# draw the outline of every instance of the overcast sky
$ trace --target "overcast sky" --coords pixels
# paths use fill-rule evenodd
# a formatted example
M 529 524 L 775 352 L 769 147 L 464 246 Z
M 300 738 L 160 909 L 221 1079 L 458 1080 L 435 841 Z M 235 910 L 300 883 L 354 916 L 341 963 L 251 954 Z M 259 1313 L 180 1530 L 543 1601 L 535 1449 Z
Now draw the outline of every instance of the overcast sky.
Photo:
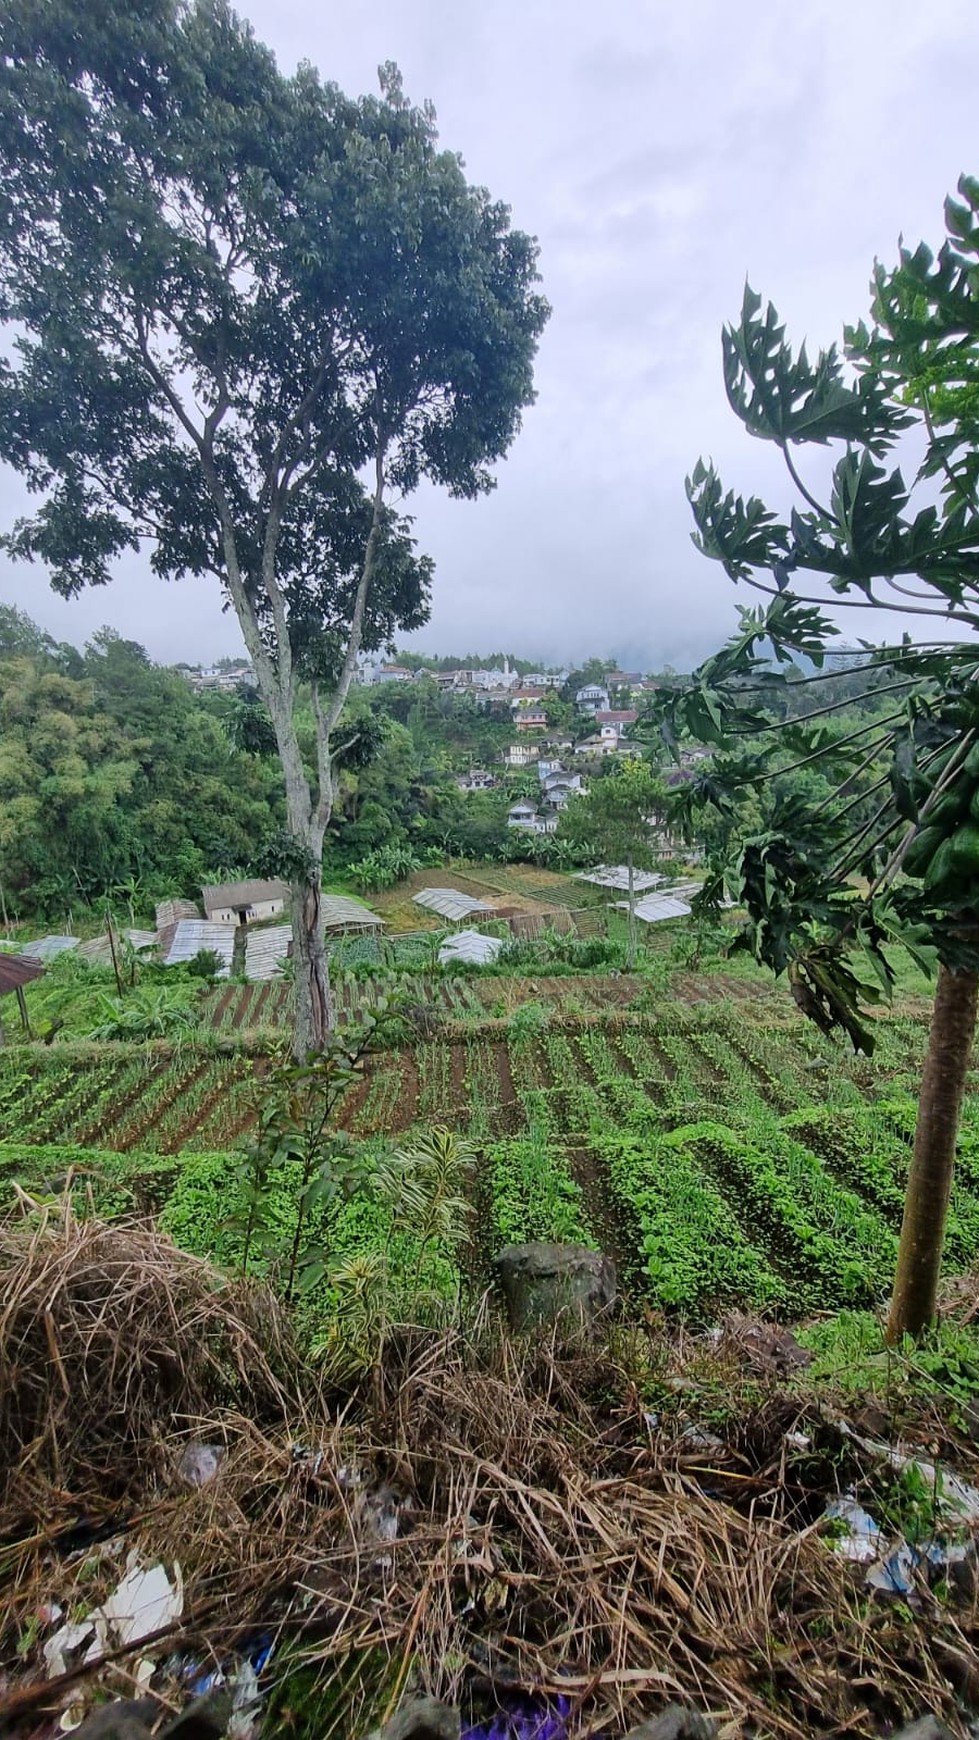
M 537 364 L 538 398 L 489 499 L 463 505 L 426 491 L 413 502 L 419 543 L 437 560 L 433 621 L 414 643 L 432 651 L 516 650 L 550 662 L 606 652 L 632 665 L 686 667 L 713 648 L 734 622 L 734 588 L 691 547 L 683 478 L 699 454 L 714 456 L 729 484 L 784 496 L 768 448 L 747 438 L 726 405 L 720 371 L 719 328 L 738 313 L 745 277 L 778 307 L 793 337 L 826 343 L 867 310 L 872 259 L 895 260 L 898 236 L 940 243 L 942 202 L 963 170 L 979 174 L 974 95 L 979 87 L 979 15 L 972 0 L 753 0 L 739 8 L 724 0 L 563 0 L 317 0 L 247 0 L 242 9 L 288 71 L 305 58 L 353 93 L 375 88 L 378 63 L 397 60 L 411 100 L 435 102 L 443 144 L 463 154 L 470 177 L 511 205 L 515 224 L 540 238 L 543 287 L 554 308 Z M 108 620 L 163 660 L 207 660 L 241 648 L 237 627 L 206 580 L 168 588 L 133 562 L 112 588 L 67 605 L 50 594 L 40 570 L 0 567 L 0 591 L 61 637 L 78 641 Z M 24 501 L 16 479 L 0 480 L 0 517 L 7 525 Z

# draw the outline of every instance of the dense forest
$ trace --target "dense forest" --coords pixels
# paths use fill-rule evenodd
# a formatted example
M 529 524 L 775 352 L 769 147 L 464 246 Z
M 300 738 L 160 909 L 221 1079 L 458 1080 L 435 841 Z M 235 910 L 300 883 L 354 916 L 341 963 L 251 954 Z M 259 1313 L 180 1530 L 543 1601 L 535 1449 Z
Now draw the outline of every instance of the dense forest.
M 8 916 L 52 918 L 109 898 L 149 903 L 168 894 L 196 894 L 202 882 L 272 866 L 285 815 L 282 779 L 265 710 L 247 686 L 234 693 L 196 692 L 184 673 L 155 665 L 141 646 L 103 628 L 83 650 L 55 642 L 20 611 L 0 609 L 0 887 Z M 346 870 L 377 853 L 442 857 L 569 860 L 566 837 L 530 835 L 507 826 L 508 805 L 538 789 L 535 768 L 505 768 L 502 755 L 515 736 L 509 711 L 419 680 L 353 690 L 346 717 L 358 734 L 358 749 L 340 771 L 338 799 L 327 838 L 326 874 Z M 764 754 L 774 774 L 770 797 L 792 788 L 816 805 L 831 791 L 831 757 L 814 764 L 793 751 L 792 717 L 804 709 L 808 688 L 801 686 L 769 711 L 771 730 L 746 736 L 745 755 Z M 828 741 L 845 739 L 880 712 L 872 672 L 853 677 L 844 670 L 820 691 Z M 594 723 L 577 715 L 573 700 L 576 684 L 604 667 L 593 659 L 544 700 L 550 734 L 578 742 Z M 693 773 L 673 766 L 662 745 L 649 739 L 643 752 L 658 765 L 667 791 L 693 783 Z M 299 714 L 300 739 L 312 763 L 315 726 L 308 705 Z M 465 776 L 475 767 L 492 773 L 494 785 L 465 791 Z M 588 779 L 607 777 L 609 766 L 584 762 Z M 869 790 L 877 774 L 871 763 L 859 782 Z M 756 798 L 758 826 L 765 822 L 765 795 Z

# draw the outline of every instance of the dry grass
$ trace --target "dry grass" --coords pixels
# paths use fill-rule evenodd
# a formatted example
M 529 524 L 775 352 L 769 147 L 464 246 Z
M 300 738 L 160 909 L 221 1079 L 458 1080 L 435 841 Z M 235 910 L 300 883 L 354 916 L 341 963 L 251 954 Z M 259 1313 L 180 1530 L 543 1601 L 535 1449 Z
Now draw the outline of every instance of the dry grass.
M 719 1447 L 684 1439 L 680 1416 L 653 1430 L 634 1374 L 702 1373 L 712 1357 L 714 1382 L 738 1394 L 737 1351 L 726 1374 L 703 1344 L 677 1343 L 670 1363 L 638 1337 L 582 1352 L 514 1345 L 493 1334 L 401 1333 L 356 1395 L 296 1394 L 288 1339 L 272 1301 L 231 1287 L 145 1226 L 79 1224 L 68 1215 L 0 1232 L 0 1564 L 7 1600 L 0 1636 L 0 1724 L 63 1705 L 76 1683 L 34 1684 L 16 1652 L 41 1602 L 57 1599 L 69 1615 L 103 1597 L 120 1575 L 119 1541 L 52 1551 L 60 1531 L 110 1515 L 125 1544 L 183 1567 L 185 1616 L 168 1643 L 216 1657 L 261 1627 L 277 1635 L 279 1661 L 304 1662 L 349 1691 L 316 1730 L 319 1740 L 363 1732 L 370 1709 L 354 1664 L 386 1662 L 384 1705 L 393 1704 L 407 1680 L 450 1698 L 492 1694 L 517 1685 L 573 1695 L 576 1733 L 614 1733 L 673 1698 L 689 1700 L 721 1719 L 723 1736 L 879 1735 L 928 1708 L 966 1735 L 957 1691 L 979 1684 L 976 1612 L 940 1605 L 923 1585 L 918 1607 L 867 1600 L 861 1576 L 815 1535 L 823 1495 L 803 1487 L 785 1449 L 800 1406 L 771 1375 Z M 227 1446 L 219 1476 L 197 1492 L 179 1491 L 172 1470 L 189 1433 Z M 126 1661 L 100 1670 L 103 1684 L 119 1689 Z
M 158 1445 L 185 1420 L 244 1402 L 259 1418 L 284 1420 L 296 1407 L 288 1376 L 297 1369 L 286 1319 L 271 1295 L 225 1281 L 207 1264 L 178 1249 L 150 1225 L 74 1218 L 68 1195 L 57 1210 L 0 1227 L 0 1486 L 7 1504 L 34 1505 L 46 1485 L 98 1510 L 133 1492 L 146 1492 L 149 1471 L 158 1467 Z
M 140 1335 L 139 1411 L 156 1451 L 138 1465 L 144 1484 L 117 1513 L 145 1553 L 182 1565 L 187 1598 L 179 1640 L 200 1658 L 265 1625 L 327 1679 L 359 1662 L 387 1660 L 385 1703 L 392 1704 L 408 1679 L 450 1699 L 520 1685 L 573 1695 L 576 1732 L 613 1733 L 672 1698 L 689 1699 L 721 1719 L 724 1736 L 877 1735 L 928 1707 L 965 1734 L 951 1679 L 966 1686 L 979 1672 L 974 1613 L 953 1615 L 922 1590 L 920 1611 L 865 1599 L 859 1575 L 817 1538 L 786 1462 L 784 1435 L 795 1422 L 795 1406 L 776 1388 L 723 1452 L 694 1447 L 675 1430 L 650 1432 L 640 1399 L 614 1349 L 574 1354 L 415 1331 L 398 1339 L 358 1396 L 309 1403 L 297 1433 L 302 1449 L 260 1419 L 260 1405 L 283 1400 L 270 1364 L 239 1317 L 220 1330 L 228 1361 L 191 1352 L 178 1412 L 213 1381 L 221 1385 L 197 1431 L 228 1446 L 224 1467 L 210 1486 L 181 1494 L 165 1476 L 175 1457 L 173 1391 L 146 1381 L 146 1354 L 174 1336 L 189 1303 L 194 1341 L 216 1326 L 201 1304 L 199 1274 L 177 1269 L 187 1293 Z M 37 1418 L 64 1417 L 58 1360 L 44 1356 L 45 1330 L 28 1337 L 26 1314 L 77 1275 L 92 1298 L 92 1264 L 109 1259 L 98 1312 L 118 1328 L 120 1299 L 144 1298 L 135 1274 L 144 1235 L 131 1228 L 124 1255 L 96 1228 L 70 1233 L 73 1264 L 54 1263 L 44 1235 L 7 1311 L 22 1351 L 46 1374 L 50 1414 L 34 1381 L 25 1392 Z M 23 1530 L 8 1562 L 13 1595 L 3 1654 L 41 1599 L 93 1601 L 118 1578 L 119 1552 L 96 1548 L 53 1565 L 49 1530 L 78 1514 L 73 1494 L 40 1481 L 49 1539 Z M 349 1695 L 319 1737 L 360 1733 L 369 1713 L 351 1674 Z M 31 1446 L 23 1463 L 6 1467 L 19 1503 L 3 1517 L 8 1539 L 41 1463 Z M 116 1436 L 90 1411 L 85 1417 L 101 1448 L 131 1469 L 140 1445 Z M 254 1374 L 256 1397 L 240 1414 L 214 1408 Z M 397 1539 L 386 1540 L 380 1518 L 398 1518 Z M 87 1328 L 78 1357 L 88 1358 L 97 1342 Z M 48 1426 L 35 1442 L 54 1446 Z

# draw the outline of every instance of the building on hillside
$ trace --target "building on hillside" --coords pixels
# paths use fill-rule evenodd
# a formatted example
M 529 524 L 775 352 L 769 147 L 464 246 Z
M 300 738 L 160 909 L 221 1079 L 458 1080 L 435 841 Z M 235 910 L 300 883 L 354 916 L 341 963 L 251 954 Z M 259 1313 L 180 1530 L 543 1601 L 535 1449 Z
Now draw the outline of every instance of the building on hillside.
M 637 722 L 638 715 L 636 709 L 625 709 L 623 710 L 614 710 L 596 711 L 594 716 L 596 725 L 603 731 L 608 727 L 620 738 L 627 735 L 627 728 Z
M 227 693 L 236 691 L 240 685 L 254 683 L 254 669 L 248 661 L 240 661 L 228 669 L 200 668 L 191 672 L 189 678 L 192 686 L 198 693 L 207 692 Z
M 508 692 L 510 705 L 514 711 L 536 706 L 544 697 L 546 690 L 543 685 L 523 685 Z
M 458 777 L 455 782 L 458 789 L 464 792 L 472 792 L 493 789 L 497 782 L 495 776 L 487 770 L 481 769 L 472 769 L 467 773 Z
M 575 754 L 584 758 L 617 754 L 628 756 L 642 755 L 641 746 L 628 741 L 619 731 L 615 724 L 607 724 L 602 726 L 599 732 L 591 735 L 578 743 Z
M 606 685 L 592 683 L 585 685 L 575 693 L 575 704 L 579 712 L 593 715 L 600 710 L 607 711 L 610 706 L 610 698 Z
M 374 681 L 381 684 L 391 682 L 409 682 L 413 680 L 413 672 L 407 668 L 392 664 L 382 664 L 375 670 Z
M 585 790 L 581 775 L 568 773 L 562 771 L 549 775 L 542 783 L 542 801 L 545 806 L 558 810 L 564 809 L 570 798 L 583 794 Z
M 515 713 L 513 722 L 517 731 L 526 732 L 547 730 L 547 716 L 543 710 L 535 707 L 528 707 Z
M 247 924 L 276 917 L 284 911 L 289 897 L 289 886 L 281 880 L 249 880 L 236 883 L 207 886 L 202 889 L 203 900 L 206 918 L 213 923 L 232 923 Z
M 539 746 L 536 742 L 511 743 L 505 753 L 504 759 L 509 767 L 525 767 L 536 761 L 539 754 Z
M 606 679 L 607 688 L 611 691 L 623 688 L 632 689 L 643 682 L 642 674 L 638 672 L 627 672 L 616 670 L 607 674 Z
M 553 813 L 540 813 L 536 804 L 528 800 L 521 800 L 510 807 L 508 814 L 508 827 L 519 828 L 535 834 L 550 834 L 556 831 L 558 824 L 558 816 Z

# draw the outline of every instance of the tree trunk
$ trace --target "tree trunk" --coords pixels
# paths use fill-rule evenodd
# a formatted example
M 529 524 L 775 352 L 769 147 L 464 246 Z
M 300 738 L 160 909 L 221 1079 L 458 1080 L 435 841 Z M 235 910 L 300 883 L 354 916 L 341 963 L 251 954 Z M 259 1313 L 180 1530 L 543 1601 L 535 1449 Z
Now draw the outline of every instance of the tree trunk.
M 958 1128 L 967 1074 L 976 1027 L 979 973 L 954 973 L 942 966 L 939 971 L 926 1059 L 921 1082 L 912 1162 L 908 1181 L 893 1294 L 887 1328 L 887 1341 L 893 1345 L 904 1335 L 918 1336 L 934 1319 Z
M 295 881 L 292 886 L 292 915 L 295 1015 L 293 1041 L 293 1053 L 299 1061 L 322 1049 L 333 1025 L 333 1012 L 327 960 L 322 929 L 321 896 L 321 871 L 317 868 L 313 879 Z
M 635 966 L 637 946 L 634 880 L 634 869 L 632 860 L 630 855 L 627 862 L 628 878 L 628 943 L 626 967 L 631 972 Z

